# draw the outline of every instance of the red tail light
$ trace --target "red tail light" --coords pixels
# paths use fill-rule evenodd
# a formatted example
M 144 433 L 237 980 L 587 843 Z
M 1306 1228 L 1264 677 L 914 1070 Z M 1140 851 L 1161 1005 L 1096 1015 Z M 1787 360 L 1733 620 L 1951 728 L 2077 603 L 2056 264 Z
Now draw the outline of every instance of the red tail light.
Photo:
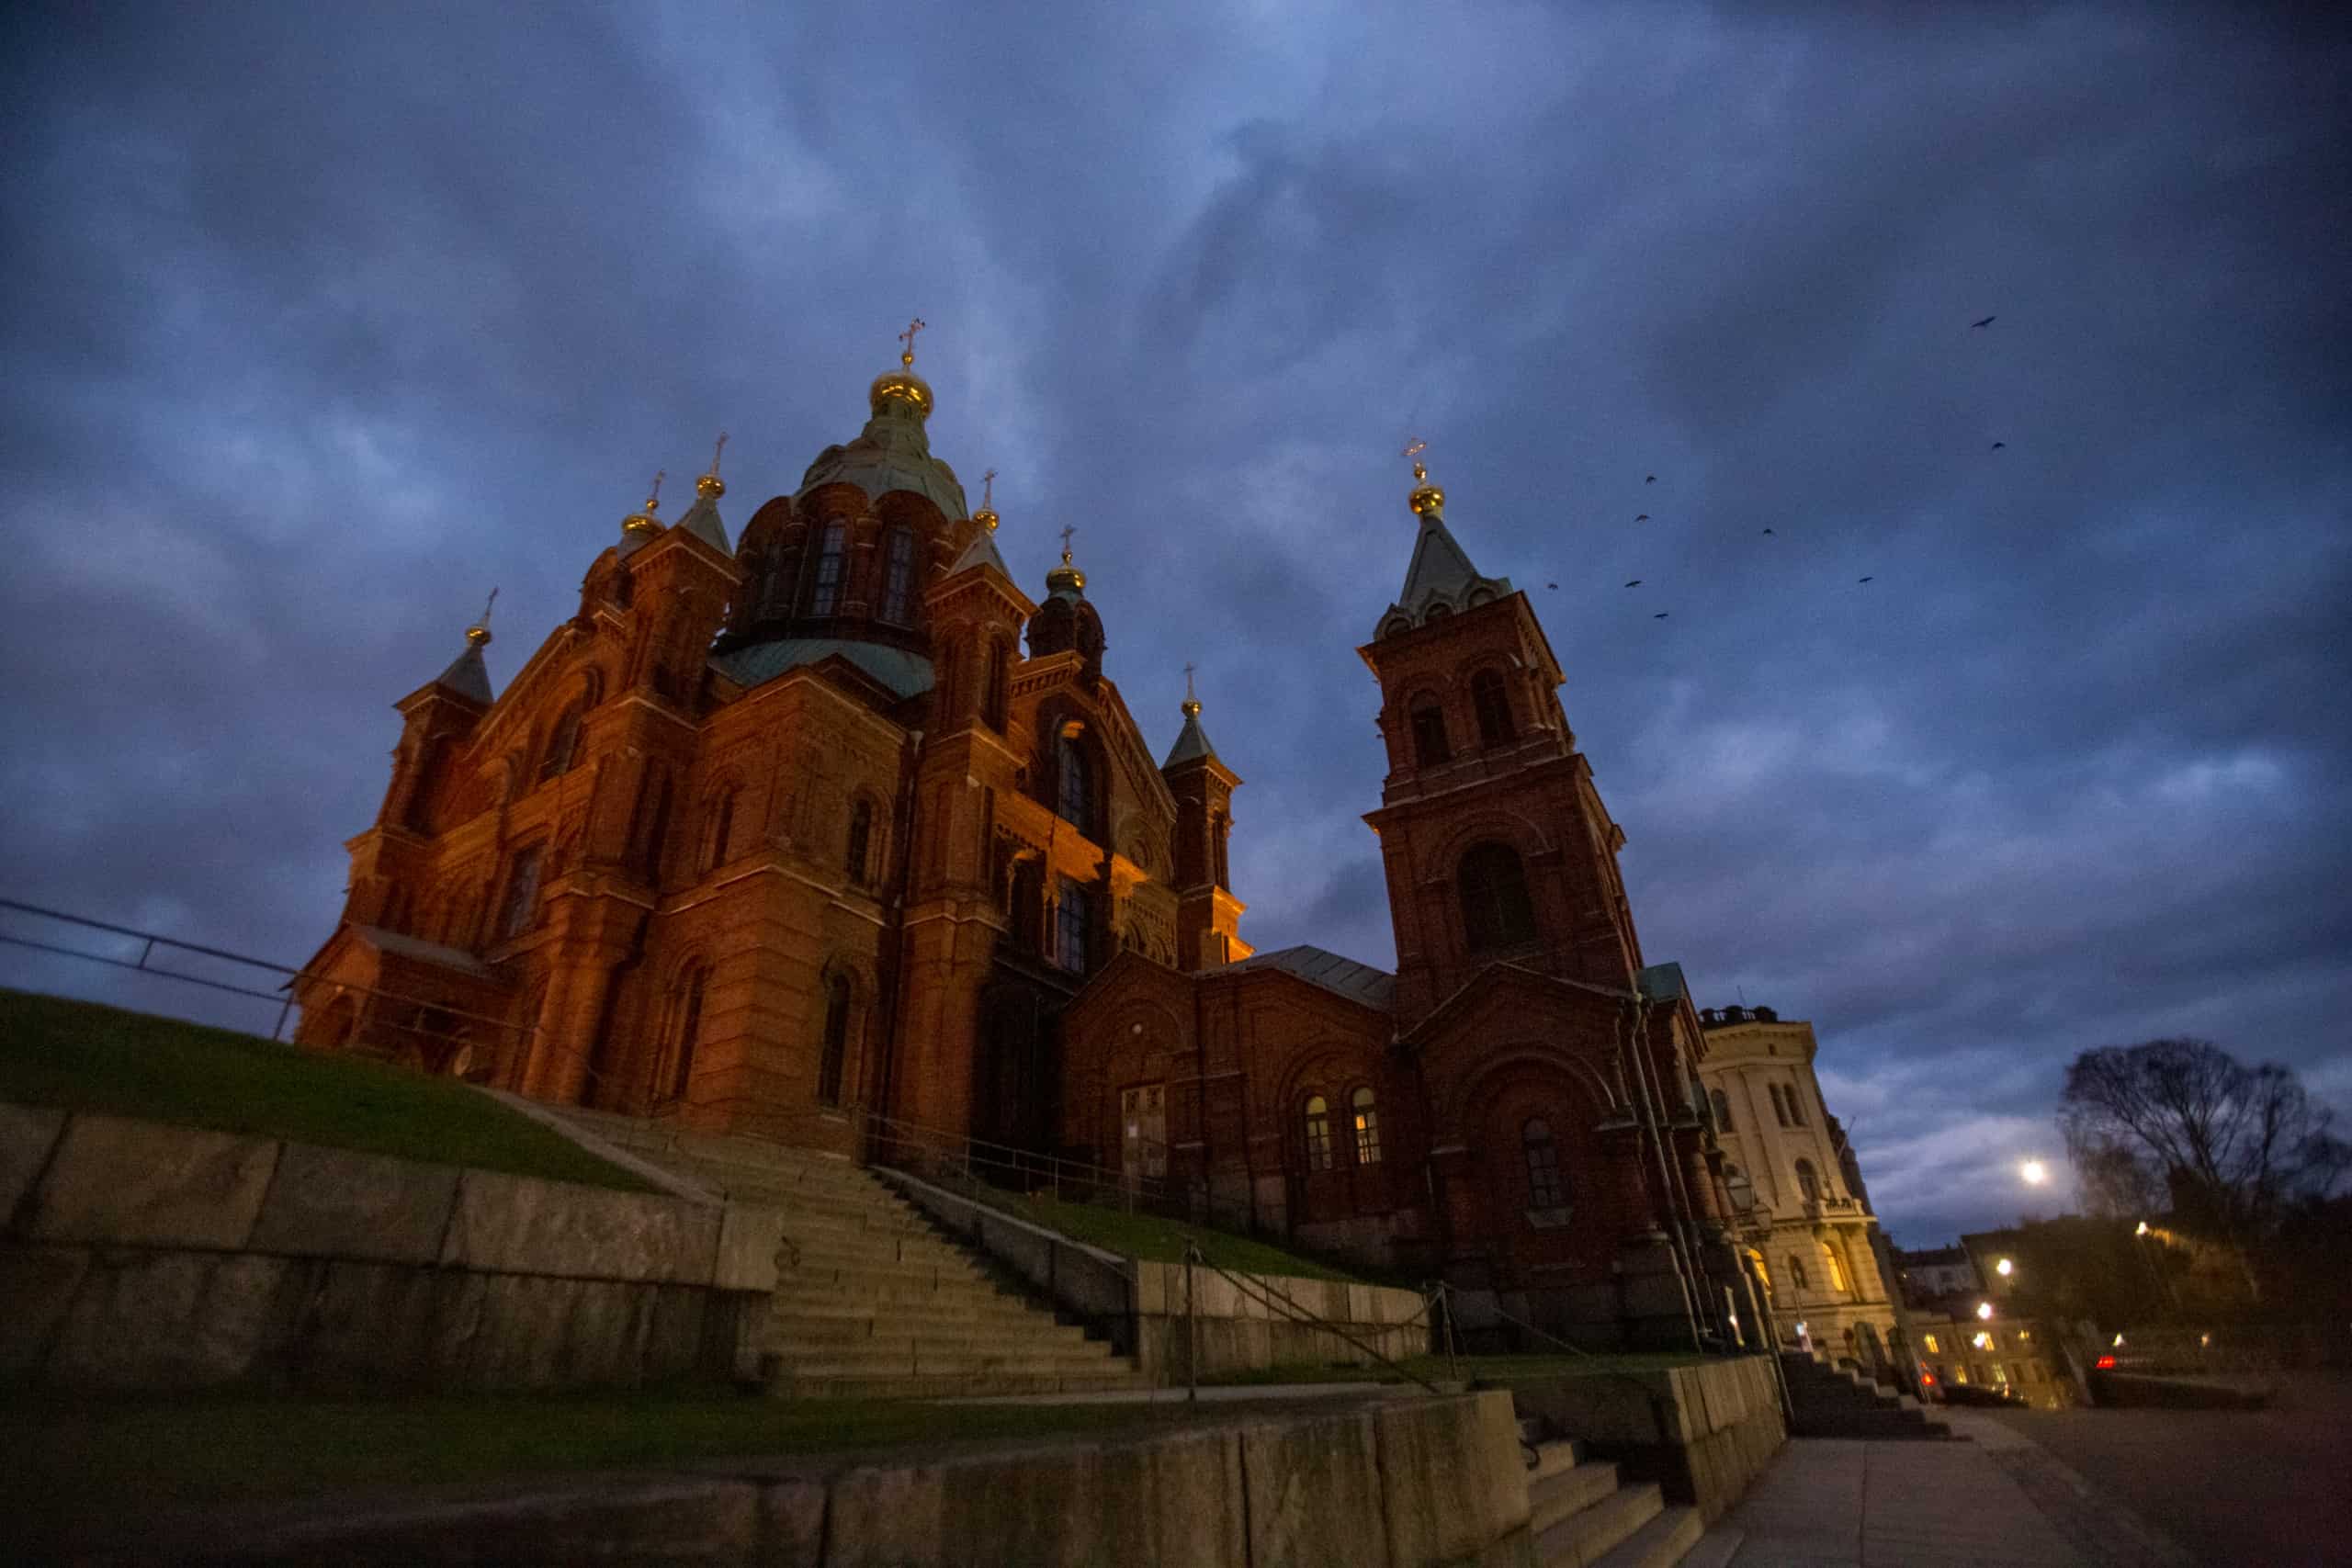
M 2112 1370 L 2116 1365 L 2116 1358 L 2110 1354 L 2106 1354 L 2098 1357 L 2095 1363 L 2095 1370 Z

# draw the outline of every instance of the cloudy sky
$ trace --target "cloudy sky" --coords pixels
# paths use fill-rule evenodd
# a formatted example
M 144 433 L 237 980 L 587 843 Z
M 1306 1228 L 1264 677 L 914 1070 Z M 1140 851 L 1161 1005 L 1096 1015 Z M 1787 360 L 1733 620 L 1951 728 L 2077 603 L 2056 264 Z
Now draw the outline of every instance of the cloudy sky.
M 1899 1242 L 2064 1204 L 2018 1186 L 2015 1160 L 2057 1150 L 2051 1112 L 2063 1064 L 2080 1048 L 2185 1032 L 2294 1063 L 2338 1104 L 2352 1104 L 2352 165 L 2346 32 L 2250 6 L 1625 6 L 1394 7 L 1349 5 L 802 6 L 15 6 L 0 21 L 9 130 L 0 188 L 0 440 L 6 465 L 0 894 L 299 963 L 332 928 L 352 835 L 379 805 L 401 696 L 445 664 L 493 583 L 503 681 L 558 620 L 655 468 L 691 475 L 726 428 L 731 525 L 863 422 L 865 387 L 920 311 L 934 448 L 969 479 L 995 466 L 1007 558 L 1040 580 L 1066 523 L 1111 634 L 1110 671 L 1161 747 L 1194 660 L 1212 735 L 1241 774 L 1233 865 L 1250 940 L 1392 959 L 1374 852 L 1377 692 L 1354 653 L 1396 591 L 1414 536 L 1400 446 L 1419 435 L 1473 558 L 1531 592 L 1568 675 L 1563 698 L 1616 818 L 1647 956 L 1681 960 L 1704 1003 L 1766 1002 L 1817 1024 L 1823 1077 Z M 220 1016 L 202 995 L 6 950 L 0 980 Z

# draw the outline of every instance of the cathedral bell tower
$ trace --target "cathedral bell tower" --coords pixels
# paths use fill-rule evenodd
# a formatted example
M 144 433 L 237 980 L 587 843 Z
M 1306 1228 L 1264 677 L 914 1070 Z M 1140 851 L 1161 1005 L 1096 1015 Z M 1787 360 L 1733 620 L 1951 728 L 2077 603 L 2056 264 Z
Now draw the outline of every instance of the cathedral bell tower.
M 1192 691 L 1191 666 L 1187 666 L 1187 696 L 1181 707 L 1185 723 L 1159 770 L 1177 803 L 1177 817 L 1173 838 L 1174 884 L 1179 898 L 1177 923 L 1177 967 L 1187 974 L 1234 961 L 1238 919 L 1245 908 L 1230 892 L 1227 861 L 1231 794 L 1242 781 L 1220 760 L 1200 723 L 1202 705 Z
M 1390 760 L 1380 808 L 1365 818 L 1380 836 L 1396 941 L 1398 1027 L 1408 1031 L 1487 965 L 1504 962 L 1556 976 L 1627 990 L 1641 962 L 1615 860 L 1623 836 L 1607 814 L 1555 694 L 1564 678 L 1529 602 L 1507 579 L 1481 575 L 1444 522 L 1445 495 L 1417 459 L 1409 504 L 1419 528 L 1402 591 L 1360 653 L 1383 686 L 1380 728 Z

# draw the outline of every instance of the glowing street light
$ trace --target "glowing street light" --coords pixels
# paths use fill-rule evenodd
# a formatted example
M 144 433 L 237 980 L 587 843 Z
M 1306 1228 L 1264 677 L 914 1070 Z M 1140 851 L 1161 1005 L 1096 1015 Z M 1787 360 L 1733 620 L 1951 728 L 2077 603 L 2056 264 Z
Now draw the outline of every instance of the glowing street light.
M 2025 1182 L 2030 1185 L 2041 1185 L 2047 1182 L 2049 1175 L 2045 1163 L 2038 1159 L 2027 1159 L 2019 1166 L 2019 1173 Z
M 2149 1234 L 2150 1225 L 2143 1220 L 2138 1223 L 2134 1235 L 2138 1236 L 2143 1236 Z
M 2015 1271 L 2013 1260 L 2007 1258 L 2002 1258 L 1996 1262 L 1996 1270 L 1998 1275 L 2006 1279 L 2013 1275 Z
M 1988 1300 L 1978 1303 L 1976 1310 L 1976 1315 L 1982 1320 L 1990 1320 L 1994 1314 L 1994 1306 Z

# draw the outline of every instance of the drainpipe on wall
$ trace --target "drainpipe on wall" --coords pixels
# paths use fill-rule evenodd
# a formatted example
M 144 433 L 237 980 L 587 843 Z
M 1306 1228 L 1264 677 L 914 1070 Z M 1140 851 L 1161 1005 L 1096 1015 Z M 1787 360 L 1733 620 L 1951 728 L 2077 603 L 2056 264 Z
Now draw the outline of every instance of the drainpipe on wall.
M 1657 1161 L 1661 1182 L 1660 1196 L 1666 1211 L 1666 1231 L 1694 1350 L 1701 1347 L 1692 1275 L 1677 1210 L 1677 1191 L 1671 1179 L 1671 1163 L 1666 1153 L 1650 1077 L 1644 1063 L 1640 1039 L 1621 1032 L 1620 1052 L 1633 1062 L 1637 1126 L 1649 1133 L 1652 1150 Z M 1632 1005 L 1637 1018 L 1641 1005 L 1637 998 Z M 1621 1030 L 1624 1023 L 1624 1013 L 1621 1011 Z

